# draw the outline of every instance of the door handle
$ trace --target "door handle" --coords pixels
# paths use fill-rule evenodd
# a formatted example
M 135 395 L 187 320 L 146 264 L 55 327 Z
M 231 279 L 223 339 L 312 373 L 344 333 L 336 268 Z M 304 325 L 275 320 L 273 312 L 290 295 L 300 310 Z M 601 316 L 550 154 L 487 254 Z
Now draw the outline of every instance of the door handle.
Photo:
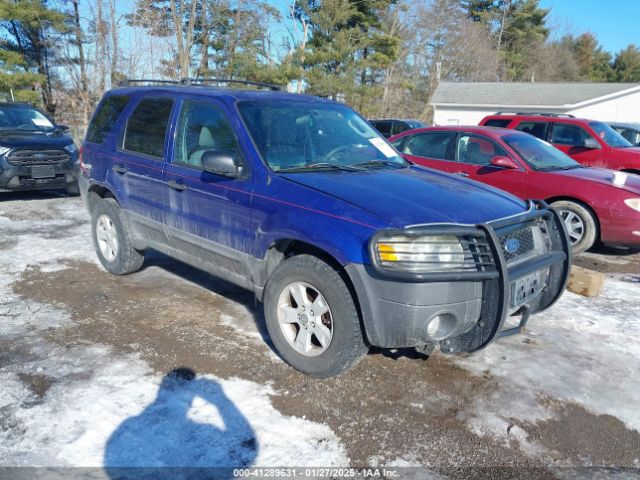
M 469 177 L 469 174 L 462 172 L 455 172 L 454 174 L 458 176 L 465 177 Z
M 178 191 L 183 191 L 187 190 L 187 186 L 182 183 L 179 183 L 173 180 L 167 182 L 167 185 L 171 188 Z
M 124 167 L 118 165 L 114 165 L 111 170 L 115 173 L 119 174 L 123 174 L 127 173 L 128 169 Z

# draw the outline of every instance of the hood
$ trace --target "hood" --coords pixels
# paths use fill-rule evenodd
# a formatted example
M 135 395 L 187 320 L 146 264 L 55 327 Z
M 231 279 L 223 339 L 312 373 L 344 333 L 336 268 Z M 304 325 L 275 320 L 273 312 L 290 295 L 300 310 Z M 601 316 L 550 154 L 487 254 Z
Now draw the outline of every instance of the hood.
M 282 177 L 296 183 L 330 195 L 362 209 L 378 217 L 396 227 L 401 227 L 426 223 L 445 223 L 478 224 L 521 213 L 527 210 L 526 203 L 507 193 L 479 183 L 421 167 L 413 166 L 408 168 L 398 169 L 379 169 L 360 172 L 322 172 L 281 174 Z
M 640 195 L 640 175 L 619 172 L 619 175 L 625 174 L 626 176 L 624 184 L 618 185 L 614 185 L 613 181 L 616 171 L 602 168 L 580 168 L 580 169 L 552 172 L 553 174 L 565 177 L 577 178 L 582 180 L 599 183 L 628 191 L 637 195 Z
M 17 148 L 61 148 L 74 142 L 71 137 L 58 131 L 54 131 L 50 133 L 38 132 L 4 131 L 0 131 L 0 147 Z

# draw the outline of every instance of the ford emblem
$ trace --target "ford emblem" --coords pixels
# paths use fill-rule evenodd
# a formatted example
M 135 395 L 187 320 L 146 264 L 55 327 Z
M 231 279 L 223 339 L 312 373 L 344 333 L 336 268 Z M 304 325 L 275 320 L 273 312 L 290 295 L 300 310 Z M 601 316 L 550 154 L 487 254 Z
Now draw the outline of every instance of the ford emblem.
M 510 254 L 516 253 L 519 250 L 520 246 L 520 242 L 519 240 L 515 238 L 511 238 L 505 243 L 504 248 L 505 251 Z

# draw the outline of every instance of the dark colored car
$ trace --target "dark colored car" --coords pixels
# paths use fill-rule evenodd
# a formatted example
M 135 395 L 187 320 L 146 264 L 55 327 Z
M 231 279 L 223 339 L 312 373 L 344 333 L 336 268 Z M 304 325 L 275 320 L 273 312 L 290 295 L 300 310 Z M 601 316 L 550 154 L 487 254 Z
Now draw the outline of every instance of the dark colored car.
M 390 119 L 370 119 L 369 122 L 380 133 L 386 138 L 411 129 L 427 127 L 424 123 L 418 120 L 410 119 Z
M 418 164 L 477 180 L 509 192 L 522 198 L 535 198 L 544 200 L 557 208 L 563 218 L 575 252 L 581 252 L 591 247 L 597 240 L 611 244 L 639 247 L 640 243 L 640 176 L 593 167 L 588 169 L 545 142 L 523 132 L 491 127 L 435 127 L 406 132 L 389 140 L 409 160 Z
M 27 104 L 17 103 L 0 103 L 0 190 L 28 190 L 65 188 L 69 194 L 78 194 L 77 178 L 79 174 L 78 153 L 72 138 L 67 134 L 68 128 L 54 123 L 46 114 Z
M 82 150 L 80 189 L 92 216 L 92 233 L 98 257 L 105 269 L 114 274 L 127 274 L 141 268 L 145 250 L 155 249 L 253 291 L 264 304 L 266 327 L 279 355 L 298 370 L 320 377 L 335 375 L 356 363 L 372 345 L 386 348 L 413 347 L 430 352 L 437 344 L 445 353 L 470 352 L 483 348 L 501 333 L 506 316 L 518 314 L 524 323 L 530 314 L 548 308 L 562 293 L 570 266 L 570 248 L 561 217 L 541 203 L 526 202 L 485 185 L 408 164 L 364 119 L 343 104 L 304 95 L 177 84 L 161 86 L 126 86 L 108 91 L 93 116 Z
M 538 114 L 499 114 L 486 117 L 481 121 L 479 125 L 514 129 L 528 133 L 550 143 L 583 165 L 626 171 L 631 173 L 640 174 L 640 149 L 635 147 L 607 124 L 599 121 L 576 118 L 570 115 Z
M 633 146 L 640 147 L 640 123 L 609 122 L 608 124 L 617 132 L 633 145 Z

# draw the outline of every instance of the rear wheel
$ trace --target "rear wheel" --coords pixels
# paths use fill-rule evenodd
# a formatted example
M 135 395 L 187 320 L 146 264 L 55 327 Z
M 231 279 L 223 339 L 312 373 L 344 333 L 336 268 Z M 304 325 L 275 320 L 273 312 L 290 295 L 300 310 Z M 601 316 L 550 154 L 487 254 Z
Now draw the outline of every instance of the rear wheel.
M 592 247 L 597 239 L 597 222 L 592 212 L 585 206 L 577 202 L 566 200 L 552 202 L 551 206 L 557 209 L 565 225 L 574 254 L 580 253 L 585 251 Z
M 99 259 L 104 268 L 110 273 L 118 275 L 132 273 L 140 269 L 144 260 L 144 253 L 132 248 L 130 235 L 128 231 L 121 211 L 116 201 L 110 197 L 95 202 L 91 211 L 92 221 L 92 234 L 94 246 Z
M 280 356 L 295 369 L 319 378 L 336 375 L 353 366 L 366 355 L 368 348 L 364 339 L 359 317 L 351 292 L 338 272 L 319 258 L 307 254 L 290 258 L 279 265 L 268 280 L 265 293 L 265 315 L 267 328 L 272 341 Z

